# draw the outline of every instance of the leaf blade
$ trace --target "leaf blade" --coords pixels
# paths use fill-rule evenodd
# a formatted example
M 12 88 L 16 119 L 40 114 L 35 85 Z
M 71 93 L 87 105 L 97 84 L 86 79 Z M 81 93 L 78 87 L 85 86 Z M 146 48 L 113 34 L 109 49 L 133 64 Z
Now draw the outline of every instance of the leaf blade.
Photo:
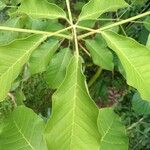
M 62 9 L 56 5 L 52 3 L 50 3 L 46 0 L 38 1 L 40 0 L 23 0 L 21 3 L 21 5 L 17 11 L 16 13 L 26 14 L 33 18 L 38 19 L 42 18 L 51 19 L 66 18 L 66 13 L 62 10 L 64 9 Z
M 113 56 L 112 54 L 107 47 L 101 45 L 103 44 L 98 40 L 99 41 L 93 40 L 86 40 L 85 42 L 88 49 L 89 50 L 92 57 L 94 63 L 99 66 L 103 68 L 103 69 L 110 70 L 112 71 L 114 66 L 113 61 Z
M 96 19 L 101 15 L 106 12 L 115 11 L 120 8 L 123 8 L 128 6 L 128 4 L 123 0 L 108 0 L 110 1 L 102 0 L 90 0 L 88 3 L 83 6 L 81 13 L 79 16 L 79 21 L 91 19 Z
M 97 121 L 100 134 L 102 135 L 100 142 L 100 150 L 103 150 L 110 149 L 110 146 L 112 150 L 128 150 L 128 139 L 126 133 L 125 126 L 122 124 L 120 119 L 118 115 L 114 113 L 112 108 L 103 108 L 99 110 L 99 112 L 98 121 Z
M 119 35 L 115 33 L 108 31 L 104 31 L 106 32 L 102 32 L 102 34 L 104 38 L 107 42 L 109 47 L 113 50 L 115 51 L 115 52 L 118 56 L 121 62 L 126 73 L 126 75 L 127 81 L 130 86 L 132 86 L 137 89 L 140 93 L 143 99 L 148 100 L 150 100 L 150 94 L 149 90 L 150 84 L 150 70 L 149 72 L 150 65 L 150 61 L 149 63 L 150 57 L 150 53 L 149 49 L 130 38 Z
M 38 35 L 34 35 L 25 39 L 19 40 L 17 40 L 13 42 L 9 45 L 4 46 L 0 46 L 0 86 L 1 84 L 0 91 L 0 101 L 3 101 L 6 96 L 8 92 L 11 87 L 12 82 L 14 81 L 19 74 L 23 66 L 28 60 L 30 56 L 34 49 L 38 47 L 47 37 L 45 36 Z
M 23 106 L 20 106 L 15 109 L 3 123 L 2 130 L 0 134 L 0 144 L 1 150 L 10 150 L 14 149 L 33 150 L 47 150 L 46 143 L 44 140 L 43 135 L 43 133 L 45 125 L 44 121 L 39 117 L 30 109 Z M 30 129 L 29 127 L 30 125 Z
M 52 57 L 57 49 L 59 45 L 59 40 L 53 40 L 55 39 L 48 41 L 47 42 L 43 44 L 34 51 L 29 61 L 29 68 L 31 75 L 38 73 L 42 73 L 42 72 L 46 71 L 48 65 L 52 58 Z
M 98 109 L 92 101 L 88 94 L 87 89 L 83 80 L 85 80 L 83 75 L 81 73 L 81 60 L 79 60 L 78 56 L 74 56 L 71 61 L 68 67 L 67 74 L 65 79 L 54 95 L 53 100 L 53 107 L 52 116 L 49 121 L 46 127 L 45 134 L 48 146 L 48 148 L 54 150 L 58 149 L 62 150 L 66 149 L 67 150 L 75 150 L 82 149 L 93 150 L 97 150 L 99 146 L 99 136 L 96 124 L 97 117 L 98 113 Z M 54 138 L 50 140 L 50 137 Z
M 55 89 L 57 89 L 64 79 L 66 74 L 66 68 L 68 65 L 72 57 L 72 56 L 71 52 L 69 48 L 67 48 L 60 51 L 60 52 L 55 55 L 50 63 L 46 72 L 44 76 L 45 79 L 50 88 Z

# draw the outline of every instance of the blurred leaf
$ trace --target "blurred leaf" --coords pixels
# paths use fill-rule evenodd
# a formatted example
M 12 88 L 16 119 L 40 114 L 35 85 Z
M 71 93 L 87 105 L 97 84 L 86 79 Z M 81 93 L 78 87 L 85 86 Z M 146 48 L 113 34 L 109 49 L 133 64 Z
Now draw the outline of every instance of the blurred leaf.
M 150 49 L 150 33 L 147 40 L 146 46 Z
M 29 61 L 29 68 L 31 75 L 38 73 L 42 73 L 42 72 L 46 71 L 47 67 L 50 62 L 52 58 L 52 57 L 57 49 L 59 45 L 59 41 L 57 40 L 52 39 L 50 40 L 45 43 L 44 43 L 35 50 L 31 56 L 30 60 Z
M 0 45 L 5 45 L 16 39 L 20 36 L 20 33 L 11 31 L 0 31 Z M 19 28 L 23 27 L 23 25 L 20 17 L 15 17 L 17 18 L 12 18 L 8 19 L 5 23 L 2 24 L 2 26 L 6 26 L 14 28 Z
M 146 17 L 146 19 L 144 21 L 144 25 L 147 30 L 150 31 L 150 16 Z
M 69 48 L 64 48 L 66 49 L 63 49 L 54 56 L 51 61 L 45 74 L 45 79 L 48 84 L 50 88 L 54 89 L 58 88 L 64 79 L 66 74 L 66 68 L 68 65 L 72 56 L 71 52 Z
M 103 40 L 100 38 L 96 40 L 85 40 L 86 46 L 88 50 L 89 50 L 92 57 L 94 63 L 99 66 L 103 68 L 103 69 L 110 70 L 112 71 L 114 66 L 113 61 L 113 56 L 109 49 L 108 50 L 107 45 L 105 45 Z
M 142 100 L 142 98 L 141 98 L 139 93 L 135 93 L 137 94 L 134 94 L 132 101 L 132 105 L 133 109 L 136 113 L 147 115 L 149 115 L 150 113 L 150 102 L 148 101 Z
M 1 1 L 0 2 L 0 11 L 4 9 L 6 5 L 4 5 L 6 4 Z
M 17 104 L 17 106 L 24 105 L 23 101 L 27 100 L 26 99 L 26 98 L 22 90 L 20 89 L 19 89 L 15 91 L 15 100 Z

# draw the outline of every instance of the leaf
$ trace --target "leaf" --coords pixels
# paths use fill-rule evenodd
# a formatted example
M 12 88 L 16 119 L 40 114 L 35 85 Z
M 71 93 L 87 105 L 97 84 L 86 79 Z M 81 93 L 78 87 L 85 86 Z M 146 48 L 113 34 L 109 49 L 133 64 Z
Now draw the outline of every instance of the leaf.
M 50 3 L 46 0 L 22 0 L 21 5 L 18 9 L 16 13 L 19 14 L 26 14 L 33 18 L 38 19 L 42 18 L 49 19 L 66 18 L 66 13 L 62 10 L 64 9 L 62 9 L 56 5 L 52 3 Z
M 104 0 L 90 0 L 88 3 L 83 6 L 81 13 L 79 16 L 79 21 L 84 20 L 92 19 L 96 19 L 101 15 L 104 13 L 112 11 L 115 11 L 119 9 L 119 8 L 123 8 L 128 6 L 128 4 L 123 0 L 106 0 L 108 1 Z
M 97 121 L 98 113 L 98 109 L 90 97 L 88 92 L 87 89 L 87 85 L 85 85 L 85 78 L 82 73 L 81 70 L 82 66 L 81 65 L 81 59 L 77 56 L 75 55 L 72 59 L 67 69 L 67 74 L 64 81 L 63 82 L 53 96 L 53 106 L 52 115 L 46 126 L 45 135 L 48 147 L 48 149 L 53 150 L 82 150 L 80 149 L 87 150 L 98 150 L 99 146 L 99 141 L 100 139 L 96 123 Z
M 132 101 L 132 106 L 134 111 L 139 114 L 149 115 L 150 113 L 150 102 L 148 101 L 146 101 L 142 99 L 141 98 L 139 93 L 135 93 L 137 94 L 134 94 Z
M 48 65 L 52 58 L 52 57 L 57 49 L 59 45 L 59 41 L 57 40 L 51 39 L 53 40 L 50 40 L 47 42 L 43 44 L 35 50 L 31 56 L 30 60 L 29 61 L 29 68 L 30 72 L 32 75 L 37 73 L 41 73 L 45 71 L 46 71 Z
M 53 57 L 49 65 L 44 77 L 50 88 L 55 89 L 57 89 L 60 85 L 64 79 L 66 74 L 66 68 L 68 65 L 72 57 L 72 56 L 71 52 L 69 48 L 64 48 L 66 49 L 63 49 Z
M 130 38 L 122 36 L 112 32 L 108 31 L 102 33 L 103 36 L 107 42 L 109 47 L 113 50 L 115 51 L 115 52 L 119 58 L 126 73 L 126 78 L 129 85 L 134 87 L 135 88 L 139 91 L 143 99 L 148 100 L 150 100 L 150 57 L 150 50 L 143 45 L 140 44 L 134 40 Z
M 19 40 L 17 40 L 10 44 L 5 46 L 0 46 L 0 101 L 3 101 L 5 98 L 8 92 L 11 87 L 12 83 L 16 78 L 19 74 L 23 66 L 28 60 L 34 49 L 35 49 L 48 37 L 39 35 L 34 35 L 25 39 Z
M 146 47 L 150 49 L 150 34 L 149 34 L 146 45 Z
M 146 18 L 143 23 L 144 23 L 145 28 L 150 32 L 150 16 L 146 17 Z
M 1 0 L 0 3 L 0 11 L 4 9 L 6 7 L 5 2 L 4 4 Z
M 100 109 L 98 119 L 98 127 L 99 131 L 102 136 L 100 142 L 100 146 L 99 150 L 110 150 L 108 149 L 115 150 L 128 150 L 128 138 L 126 132 L 125 127 L 121 122 L 121 120 L 118 115 L 114 113 L 112 108 L 102 108 L 104 109 Z
M 24 100 L 25 102 L 26 98 L 24 94 L 22 89 L 17 89 L 15 92 L 14 97 L 15 95 L 15 99 L 17 106 L 24 105 Z
M 109 70 L 113 70 L 114 65 L 113 64 L 113 56 L 112 54 L 106 46 L 104 45 L 102 40 L 100 39 L 96 40 L 87 40 L 85 41 L 87 49 L 89 50 L 92 57 L 94 63 L 99 66 L 103 68 L 104 69 Z
M 0 45 L 4 45 L 8 44 L 14 40 L 19 37 L 20 33 L 11 31 L 7 32 L 9 31 L 0 31 Z M 4 23 L 1 25 L 6 26 L 14 28 L 19 28 L 23 27 L 21 23 L 21 18 L 19 17 L 15 17 L 17 18 L 11 18 L 9 19 Z
M 10 114 L 8 118 L 6 118 L 4 123 L 2 127 L 2 130 L 0 134 L 0 146 L 1 150 L 15 150 L 19 149 L 24 150 L 47 150 L 46 143 L 43 137 L 43 133 L 45 126 L 45 124 L 43 120 L 39 117 L 30 109 L 23 106 L 19 106 L 21 107 L 18 107 Z

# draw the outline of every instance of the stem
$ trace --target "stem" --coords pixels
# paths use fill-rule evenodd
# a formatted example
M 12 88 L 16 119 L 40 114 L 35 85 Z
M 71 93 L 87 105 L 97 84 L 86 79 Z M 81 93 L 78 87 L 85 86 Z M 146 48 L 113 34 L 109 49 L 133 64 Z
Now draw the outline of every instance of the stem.
M 81 43 L 79 43 L 80 48 L 90 57 L 91 57 L 90 53 L 83 47 Z
M 77 35 L 76 26 L 73 26 L 73 31 L 74 37 L 75 47 L 77 56 L 79 56 L 79 51 L 78 42 Z
M 72 26 L 73 24 L 73 20 L 70 7 L 70 3 L 69 0 L 66 0 L 67 9 L 68 9 L 69 20 L 71 24 Z
M 127 130 L 131 130 L 132 129 L 142 122 L 144 119 L 144 117 L 142 118 L 137 122 L 133 123 L 130 127 L 127 128 Z
M 10 93 L 8 93 L 9 98 L 10 96 L 10 100 L 12 103 L 14 108 L 18 107 L 17 106 L 14 95 Z
M 97 79 L 100 75 L 102 71 L 102 68 L 98 68 L 98 69 L 94 75 L 90 80 L 88 83 L 88 87 L 91 87 L 93 84 Z
M 69 19 L 72 27 L 72 31 L 73 37 L 74 38 L 75 48 L 77 56 L 79 56 L 78 40 L 77 37 L 76 25 L 73 24 L 73 20 L 71 11 L 70 7 L 70 3 L 69 0 L 66 0 L 66 3 L 68 11 Z
M 56 31 L 57 32 L 50 32 L 37 30 L 23 29 L 19 28 L 15 28 L 3 26 L 0 26 L 0 30 L 8 31 L 15 32 L 29 33 L 40 34 L 50 36 L 56 36 L 65 38 L 70 39 L 71 39 L 71 37 L 67 35 L 62 34 L 58 34 L 60 33 L 68 30 L 72 28 L 72 26 L 70 26 L 64 29 Z
M 84 28 L 90 31 L 91 30 L 91 32 L 78 36 L 78 39 L 81 39 L 96 33 L 101 33 L 101 31 L 109 29 L 113 27 L 127 23 L 140 18 L 144 17 L 148 15 L 150 15 L 150 11 L 143 13 L 133 17 L 120 21 L 106 26 L 96 30 L 92 29 L 92 31 L 90 28 Z

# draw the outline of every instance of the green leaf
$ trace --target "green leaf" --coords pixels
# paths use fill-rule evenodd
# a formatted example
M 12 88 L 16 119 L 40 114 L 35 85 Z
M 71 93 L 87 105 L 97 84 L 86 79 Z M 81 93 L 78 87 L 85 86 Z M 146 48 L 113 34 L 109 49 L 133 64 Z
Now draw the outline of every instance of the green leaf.
M 9 43 L 19 37 L 20 33 L 11 31 L 7 32 L 9 31 L 0 31 L 0 45 L 5 45 Z M 8 19 L 5 23 L 2 24 L 2 26 L 6 26 L 14 28 L 20 28 L 24 26 L 21 24 L 21 18 L 19 17 L 15 17 L 17 18 L 12 18 Z
M 134 111 L 139 114 L 149 115 L 150 113 L 150 102 L 148 101 L 146 101 L 141 98 L 139 93 L 135 93 L 137 94 L 134 94 L 132 101 L 132 106 Z
M 104 109 L 100 109 L 98 119 L 98 127 L 99 131 L 102 136 L 100 142 L 100 149 L 98 150 L 110 150 L 108 149 L 115 150 L 128 150 L 128 138 L 126 134 L 125 126 L 121 123 L 121 120 L 117 114 L 115 114 L 112 108 L 102 108 Z
M 107 42 L 109 47 L 113 50 L 115 51 L 119 58 L 126 73 L 126 75 L 127 81 L 130 86 L 132 86 L 137 89 L 140 93 L 143 99 L 148 100 L 150 100 L 150 57 L 150 50 L 145 46 L 140 44 L 136 41 L 133 39 L 119 35 L 110 31 L 105 31 L 107 32 L 102 32 L 103 37 L 104 37 Z
M 64 48 L 66 49 L 63 49 L 53 57 L 51 61 L 45 74 L 45 79 L 50 88 L 55 89 L 57 89 L 60 85 L 64 79 L 66 74 L 66 68 L 68 65 L 72 56 L 71 52 L 69 48 Z
M 149 34 L 146 45 L 148 49 L 149 48 L 150 50 L 150 34 Z
M 21 107 L 18 107 L 10 114 L 8 118 L 6 118 L 2 126 L 2 130 L 0 134 L 0 149 L 3 150 L 15 150 L 19 149 L 26 150 L 47 150 L 46 143 L 43 137 L 43 133 L 45 126 L 45 124 L 43 120 L 39 117 L 30 109 L 23 106 L 19 106 Z
M 114 65 L 113 64 L 113 56 L 112 54 L 106 46 L 108 45 L 103 44 L 103 42 L 100 38 L 97 40 L 87 40 L 85 41 L 87 49 L 89 50 L 92 57 L 93 61 L 96 65 L 98 65 L 104 69 L 109 70 L 113 70 Z
M 15 92 L 14 97 L 15 95 L 15 99 L 17 106 L 24 105 L 24 100 L 25 102 L 26 98 L 22 90 L 23 89 L 17 89 Z
M 144 25 L 147 30 L 150 31 L 150 16 L 146 17 L 146 19 L 144 21 Z
M 88 92 L 87 89 L 87 85 L 85 85 L 85 78 L 82 73 L 81 59 L 77 56 L 74 56 L 71 61 L 68 67 L 67 72 L 65 79 L 53 96 L 53 104 L 52 115 L 46 127 L 45 134 L 48 147 L 51 150 L 82 150 L 80 149 L 87 150 L 98 150 L 99 148 L 99 141 L 100 139 L 97 126 L 98 109 L 90 97 Z
M 23 66 L 28 60 L 34 49 L 35 49 L 48 37 L 39 35 L 34 35 L 25 39 L 19 40 L 17 40 L 10 44 L 5 46 L 0 46 L 0 101 L 3 101 L 5 98 L 8 92 L 11 87 L 12 83 L 16 78 L 19 74 Z
M 32 75 L 37 73 L 41 73 L 45 71 L 46 71 L 48 65 L 52 58 L 52 57 L 57 49 L 59 45 L 59 41 L 57 40 L 52 39 L 43 44 L 34 51 L 29 61 L 29 70 Z
M 34 18 L 37 19 L 42 18 L 53 19 L 62 18 L 66 18 L 66 13 L 62 10 L 64 9 L 62 9 L 56 5 L 52 3 L 47 2 L 47 0 L 24 0 L 21 2 L 21 6 L 18 9 L 16 13 L 23 14 L 21 13 L 25 14 L 29 15 L 29 16 Z
M 0 11 L 4 9 L 6 7 L 5 2 L 4 4 L 1 0 L 0 3 Z
M 79 21 L 84 20 L 92 19 L 96 19 L 101 15 L 106 12 L 115 11 L 119 9 L 119 8 L 123 8 L 128 6 L 128 4 L 123 0 L 90 0 L 88 3 L 83 6 L 81 13 L 79 16 Z

